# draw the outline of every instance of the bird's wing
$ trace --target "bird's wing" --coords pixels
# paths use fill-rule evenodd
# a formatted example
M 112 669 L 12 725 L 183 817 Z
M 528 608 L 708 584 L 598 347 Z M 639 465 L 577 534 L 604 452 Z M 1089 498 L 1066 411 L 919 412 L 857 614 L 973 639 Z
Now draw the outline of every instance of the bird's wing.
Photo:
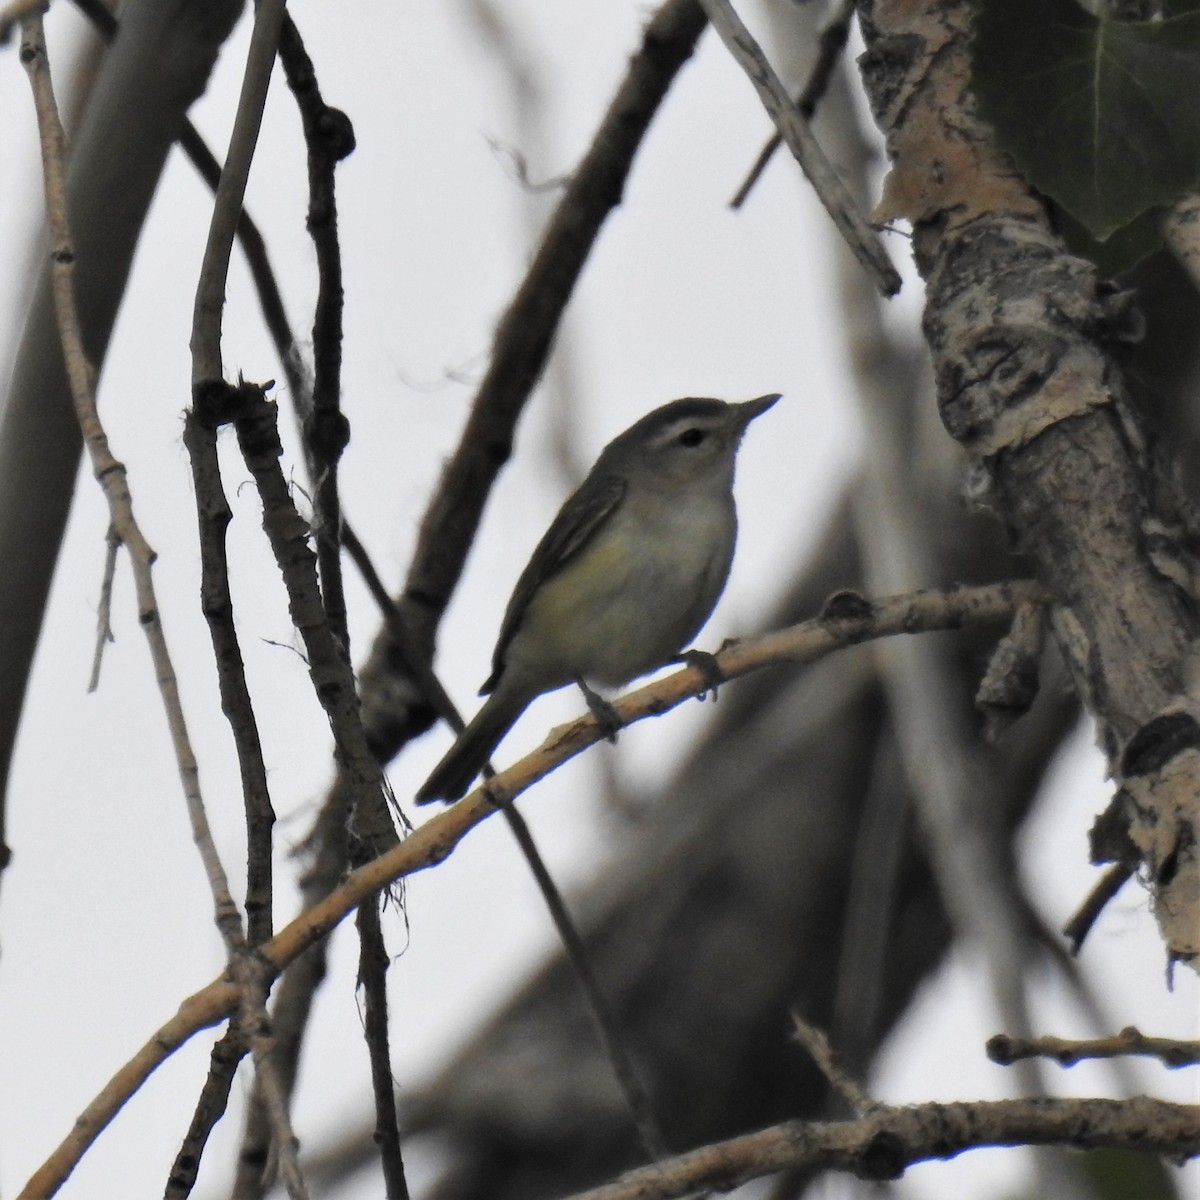
M 534 594 L 542 584 L 578 554 L 610 516 L 623 498 L 626 488 L 624 480 L 614 475 L 588 479 L 564 504 L 537 546 L 519 579 L 506 609 L 494 655 L 492 673 L 481 689 L 480 695 L 488 694 L 496 684 L 503 670 L 505 652 Z

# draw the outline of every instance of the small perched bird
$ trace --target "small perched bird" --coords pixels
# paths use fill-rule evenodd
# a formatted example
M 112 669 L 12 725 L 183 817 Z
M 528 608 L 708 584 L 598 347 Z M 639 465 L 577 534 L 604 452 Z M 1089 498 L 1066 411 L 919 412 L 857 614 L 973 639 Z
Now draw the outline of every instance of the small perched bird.
M 737 521 L 732 489 L 736 454 L 747 425 L 781 398 L 774 393 L 739 404 L 704 398 L 679 399 L 652 411 L 607 445 L 581 485 L 565 502 L 522 572 L 504 615 L 490 676 L 479 692 L 489 698 L 415 795 L 418 803 L 459 799 L 505 735 L 534 697 L 576 681 L 600 719 L 607 706 L 587 685 L 619 686 L 674 660 L 705 623 L 725 586 L 735 547 Z

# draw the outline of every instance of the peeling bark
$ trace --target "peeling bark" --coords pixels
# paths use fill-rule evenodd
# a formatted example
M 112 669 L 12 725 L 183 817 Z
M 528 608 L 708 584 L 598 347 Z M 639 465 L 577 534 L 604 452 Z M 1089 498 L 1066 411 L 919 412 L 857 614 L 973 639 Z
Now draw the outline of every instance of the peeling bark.
M 1192 685 L 1198 623 L 1192 557 L 1177 535 L 1141 425 L 1111 352 L 1116 316 L 1092 265 L 1067 253 L 1035 197 L 997 150 L 968 90 L 969 5 L 955 0 L 880 0 L 863 5 L 864 81 L 895 164 L 878 216 L 912 222 L 914 257 L 928 287 L 924 329 L 932 354 L 942 421 L 969 454 L 972 498 L 996 510 L 1054 599 L 1050 623 L 1078 691 L 1097 722 L 1099 740 L 1119 786 L 1117 814 L 1143 867 L 1169 957 L 1200 967 L 1200 757 L 1197 738 L 1164 736 L 1183 722 L 1197 730 Z

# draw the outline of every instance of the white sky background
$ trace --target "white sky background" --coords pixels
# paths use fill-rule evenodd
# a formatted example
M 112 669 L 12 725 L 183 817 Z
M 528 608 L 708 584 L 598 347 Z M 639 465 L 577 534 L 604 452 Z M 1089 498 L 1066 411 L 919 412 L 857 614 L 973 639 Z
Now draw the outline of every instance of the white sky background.
M 99 490 L 85 472 L 53 591 L 12 780 L 9 839 L 16 852 L 0 896 L 0 1196 L 12 1196 L 105 1081 L 189 993 L 219 974 L 224 962 L 122 562 L 101 691 L 85 696 L 107 520 Z M 769 129 L 756 97 L 711 33 L 672 91 L 568 312 L 578 385 L 571 430 L 580 462 L 646 410 L 681 394 L 786 396 L 747 436 L 737 486 L 743 532 L 733 578 L 703 641 L 751 631 L 817 530 L 834 485 L 855 460 L 858 432 L 828 285 L 832 251 L 825 220 L 791 160 L 777 159 L 740 215 L 725 205 Z M 493 325 L 524 270 L 525 197 L 488 141 L 516 136 L 501 82 L 455 4 L 295 2 L 292 6 L 328 100 L 352 116 L 359 148 L 337 174 L 347 291 L 344 402 L 354 430 L 342 475 L 345 510 L 390 586 L 403 579 L 420 515 L 485 365 Z M 188 395 L 191 304 L 211 198 L 177 153 L 155 202 L 102 382 L 101 405 L 115 452 L 127 463 L 140 521 L 160 557 L 155 573 L 213 822 L 230 875 L 244 871 L 240 791 L 201 616 L 190 475 L 179 435 Z M 551 944 L 548 922 L 506 830 L 494 821 L 473 833 L 448 862 L 409 883 L 410 942 L 392 969 L 393 1052 L 401 1087 L 425 1076 Z M 256 499 L 236 455 L 226 455 L 235 600 L 263 732 L 282 849 L 305 831 L 329 779 L 329 745 L 258 524 Z M 562 474 L 550 458 L 546 406 L 535 397 L 442 634 L 439 667 L 450 692 L 468 710 L 487 669 L 501 609 L 519 569 L 565 492 Z M 567 173 L 582 153 L 635 45 L 646 8 L 600 0 L 507 3 L 544 72 L 552 145 L 529 165 L 534 180 Z M 985 1060 L 981 1043 L 996 1027 L 969 956 L 948 967 L 885 1055 L 874 1088 L 881 1099 L 909 1100 L 1002 1095 L 1005 1073 Z M 98 1142 L 61 1194 L 71 1200 L 158 1195 L 205 1072 L 212 1035 L 203 1035 L 168 1062 Z M 1195 1036 L 1196 977 L 1180 970 L 1173 996 L 1162 987 L 1161 954 L 1143 892 L 1130 887 L 1101 921 L 1082 957 L 1117 1027 Z M 304 327 L 315 291 L 301 136 L 293 102 L 276 75 L 247 203 L 265 232 L 294 325 Z M 356 946 L 339 932 L 302 1069 L 295 1122 L 307 1146 L 365 1107 L 369 1085 L 353 986 Z M 1061 925 L 1091 882 L 1084 832 L 1107 797 L 1097 758 L 1082 733 L 1027 834 L 1025 868 L 1051 925 Z M 0 231 L 10 275 L 0 299 L 0 337 L 19 320 L 13 282 L 35 219 L 39 188 L 29 89 L 12 46 L 0 54 Z M 596 809 L 587 796 L 603 746 L 532 794 L 523 807 L 560 882 L 586 877 L 596 860 Z M 913 1170 L 903 1195 L 991 1200 L 1020 1180 L 1020 1155 L 995 1152 Z M 244 268 L 235 255 L 226 321 L 225 372 L 279 377 Z M 680 750 L 708 713 L 695 704 L 621 735 L 619 771 L 666 771 L 654 756 L 667 736 Z M 193 119 L 220 154 L 232 115 L 247 38 L 240 28 Z M 240 1127 L 242 1083 L 209 1151 L 199 1195 L 222 1196 Z M 507 759 L 580 707 L 567 693 L 540 701 L 506 746 Z M 448 742 L 438 730 L 409 752 L 390 776 L 403 803 Z M 361 660 L 378 619 L 349 569 L 352 634 Z M 1195 1096 L 1194 1077 L 1147 1065 L 1137 1086 L 1165 1096 Z M 60 3 L 48 23 L 52 61 L 62 64 L 81 22 Z M 1054 988 L 1038 1009 L 1047 1032 L 1088 1035 Z M 1054 1074 L 1065 1092 L 1111 1092 L 1109 1072 L 1085 1067 Z M 280 856 L 278 923 L 292 913 L 288 861 Z M 867 1195 L 861 1184 L 830 1183 L 829 1197 Z M 911 319 L 920 296 L 910 281 L 900 311 Z M 905 242 L 891 238 L 891 254 L 907 270 Z M 404 933 L 393 920 L 389 944 L 401 950 Z M 344 1195 L 374 1197 L 376 1184 Z

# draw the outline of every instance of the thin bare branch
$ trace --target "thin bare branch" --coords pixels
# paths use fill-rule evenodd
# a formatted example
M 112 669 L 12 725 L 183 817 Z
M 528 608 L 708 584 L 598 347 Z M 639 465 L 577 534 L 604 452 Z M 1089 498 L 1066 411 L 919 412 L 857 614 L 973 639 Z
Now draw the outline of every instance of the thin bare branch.
M 111 623 L 111 606 L 117 558 L 121 543 L 111 525 L 106 538 L 105 561 L 97 610 L 97 634 L 92 666 L 87 689 L 90 694 L 98 689 L 104 649 L 107 645 L 115 641 Z
M 221 336 L 225 291 L 231 250 L 257 140 L 270 79 L 278 47 L 280 28 L 287 0 L 260 0 L 255 9 L 255 20 L 232 134 L 216 195 L 195 300 L 191 341 L 193 386 L 222 380 Z
M 760 48 L 728 0 L 700 0 L 709 19 L 734 58 L 750 78 L 771 118 L 852 252 L 873 277 L 880 292 L 887 297 L 899 292 L 902 281 L 883 248 L 878 236 L 859 209 L 856 202 L 813 136 L 807 120 L 802 116 Z
M 183 440 L 189 454 L 196 497 L 201 569 L 201 608 L 209 628 L 223 709 L 232 731 L 240 771 L 247 836 L 246 908 L 248 944 L 255 947 L 270 938 L 272 930 L 273 865 L 272 844 L 275 818 L 253 703 L 245 675 L 244 662 L 234 619 L 225 534 L 232 515 L 221 481 L 216 442 L 217 426 L 200 418 L 194 408 L 185 415 Z
M 831 81 L 847 41 L 855 10 L 854 0 L 839 0 L 839 5 L 818 37 L 818 53 L 806 83 L 795 102 L 800 115 L 807 121 L 811 121 Z M 744 181 L 730 201 L 730 208 L 737 209 L 742 206 L 782 142 L 782 137 L 777 131 L 767 141 Z
M 606 735 L 591 716 L 585 716 L 553 731 L 545 743 L 507 771 L 428 821 L 391 850 L 352 872 L 342 883 L 259 948 L 258 959 L 277 972 L 323 939 L 364 900 L 402 877 L 441 863 L 470 830 L 497 813 L 490 793 L 512 796 Z M 1036 584 L 1013 582 L 982 587 L 929 591 L 872 601 L 854 592 L 833 595 L 819 617 L 782 631 L 734 643 L 716 654 L 717 665 L 726 680 L 769 666 L 812 663 L 837 650 L 876 638 L 1010 620 L 1017 604 L 1034 602 L 1039 594 Z M 175 1016 L 159 1028 L 78 1117 L 68 1135 L 26 1185 L 25 1200 L 52 1195 L 121 1107 L 159 1065 L 198 1031 L 220 1021 L 237 1006 L 238 987 L 222 976 L 185 1000 Z M 661 714 L 710 689 L 712 680 L 698 669 L 688 666 L 615 701 L 615 711 L 623 724 Z
M 66 199 L 65 138 L 56 106 L 40 14 L 23 18 L 21 56 L 33 88 L 43 162 L 46 208 L 51 234 L 50 266 L 56 313 L 75 413 L 94 472 L 109 506 L 111 528 L 131 557 L 140 623 L 146 635 L 167 720 L 192 827 L 212 893 L 217 924 L 231 952 L 244 943 L 241 921 L 211 834 L 200 787 L 197 766 L 180 699 L 178 683 L 165 637 L 152 577 L 154 552 L 146 541 L 135 518 L 125 467 L 112 453 L 96 407 L 93 370 L 82 341 L 73 285 L 74 254 Z
M 1000 1035 L 990 1038 L 986 1046 L 988 1058 L 1001 1065 L 1009 1065 L 1019 1060 L 1034 1057 L 1051 1058 L 1067 1068 L 1083 1060 L 1135 1056 L 1158 1058 L 1166 1067 L 1177 1068 L 1200 1063 L 1200 1041 L 1165 1038 L 1144 1035 L 1135 1026 L 1128 1026 L 1115 1035 L 1094 1039 L 1075 1040 L 1049 1036 L 1030 1039 Z
M 1053 1099 L 921 1104 L 898 1108 L 886 1107 L 854 1121 L 835 1123 L 791 1122 L 698 1149 L 658 1165 L 631 1171 L 613 1183 L 578 1194 L 570 1200 L 672 1200 L 702 1188 L 726 1191 L 748 1181 L 783 1170 L 803 1168 L 846 1171 L 869 1181 L 896 1179 L 914 1162 L 952 1157 L 964 1151 L 987 1146 L 1058 1145 L 1083 1149 L 1114 1148 L 1156 1152 L 1178 1158 L 1200 1154 L 1200 1108 L 1139 1096 L 1125 1101 L 1105 1099 Z
M 635 1126 L 640 1144 L 647 1157 L 652 1161 L 665 1157 L 668 1151 L 651 1099 L 595 975 L 586 946 L 556 885 L 538 850 L 526 823 L 513 804 L 509 802 L 502 805 L 502 811 L 532 872 L 582 990 L 602 1044 Z
M 246 1025 L 265 1001 L 265 987 L 255 987 L 250 975 L 263 973 L 245 957 L 245 932 L 209 827 L 194 754 L 180 700 L 178 684 L 162 625 L 152 577 L 153 553 L 137 524 L 124 466 L 113 456 L 95 403 L 93 368 L 84 349 L 73 289 L 74 256 L 66 198 L 65 139 L 56 106 L 43 33 L 41 15 L 23 19 L 21 54 L 32 84 L 42 150 L 47 214 L 51 232 L 51 277 L 65 365 L 81 433 L 95 473 L 108 502 L 112 532 L 129 551 L 137 595 L 139 621 L 146 634 L 170 731 L 193 833 L 209 882 L 218 928 L 226 944 L 231 970 L 238 987 L 239 1012 Z M 263 1037 L 250 1037 L 260 1066 L 266 1054 Z M 295 1200 L 303 1200 L 303 1188 L 291 1190 Z
M 339 461 L 350 436 L 349 424 L 341 409 L 341 388 L 343 288 L 335 186 L 335 166 L 355 149 L 355 137 L 348 116 L 324 102 L 312 62 L 292 18 L 285 15 L 280 31 L 279 54 L 289 88 L 295 98 L 301 116 L 308 163 L 309 195 L 307 226 L 315 248 L 318 276 L 318 289 L 313 328 L 314 366 L 311 406 L 304 414 L 304 445 L 314 483 L 314 522 L 323 598 L 330 625 L 349 656 L 349 640 L 341 566 L 341 510 L 337 481 Z
M 198 1177 L 199 1167 L 210 1134 L 225 1112 L 237 1068 L 249 1049 L 246 1039 L 236 1023 L 232 1023 L 224 1036 L 216 1042 L 210 1056 L 210 1066 L 188 1130 L 173 1163 L 164 1192 L 164 1200 L 184 1200 L 191 1195 Z
M 805 1021 L 798 1014 L 792 1013 L 793 1036 L 804 1048 L 830 1085 L 846 1102 L 854 1113 L 861 1116 L 876 1110 L 880 1107 L 844 1069 L 840 1064 L 824 1032 Z
M 1108 868 L 1090 891 L 1074 914 L 1063 927 L 1063 934 L 1070 941 L 1073 954 L 1078 954 L 1084 942 L 1102 911 L 1136 873 L 1136 861 L 1119 861 Z
M 375 1114 L 374 1141 L 378 1149 L 387 1200 L 408 1200 L 409 1194 L 403 1158 L 388 1035 L 387 975 L 390 962 L 385 945 L 377 900 L 371 898 L 358 908 L 356 921 L 360 942 L 358 981 L 364 996 L 364 1031 L 370 1062 Z
M 255 385 L 244 384 L 223 397 L 232 407 L 213 413 L 215 419 L 233 419 L 241 452 L 252 474 L 263 505 L 263 526 L 288 593 L 289 613 L 302 640 L 315 692 L 329 719 L 342 775 L 346 781 L 350 807 L 348 814 L 355 836 L 375 852 L 395 842 L 395 832 L 385 799 L 386 785 L 381 769 L 368 744 L 362 725 L 354 674 L 344 649 L 326 619 L 313 553 L 308 545 L 309 527 L 297 511 L 280 464 L 282 452 L 277 423 L 277 409 Z

